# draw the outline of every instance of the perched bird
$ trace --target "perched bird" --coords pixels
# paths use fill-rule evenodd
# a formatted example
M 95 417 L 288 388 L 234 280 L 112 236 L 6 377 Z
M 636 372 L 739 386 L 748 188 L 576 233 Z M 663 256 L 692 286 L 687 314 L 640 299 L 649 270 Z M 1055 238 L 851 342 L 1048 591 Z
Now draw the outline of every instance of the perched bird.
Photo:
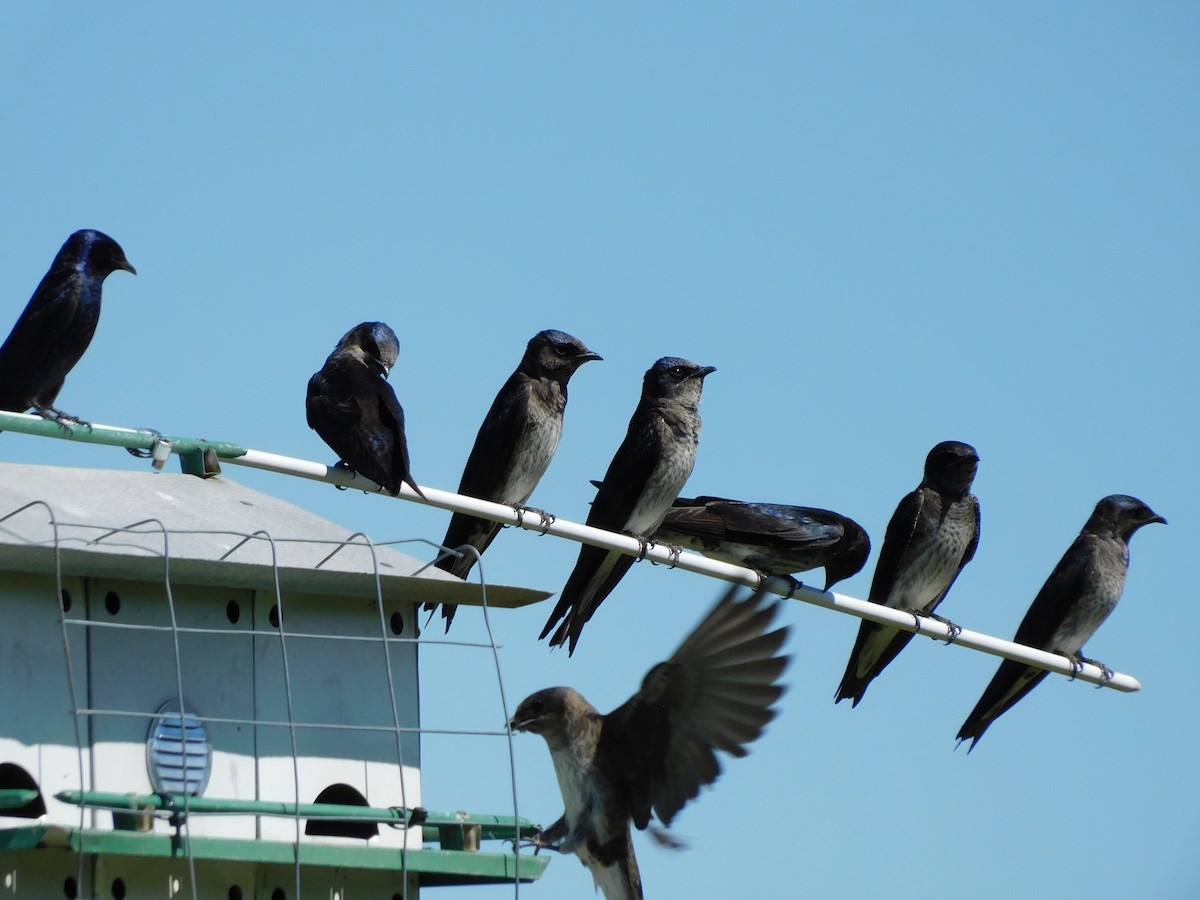
M 42 417 L 69 422 L 81 421 L 53 406 L 66 376 L 80 359 L 92 340 L 100 313 L 103 281 L 111 273 L 119 269 L 137 274 L 117 242 L 101 232 L 89 229 L 74 232 L 62 246 L 0 350 L 0 409 L 23 412 L 31 408 Z
M 771 707 L 784 690 L 777 682 L 789 658 L 778 654 L 788 631 L 787 627 L 768 632 L 780 603 L 764 604 L 761 592 L 738 602 L 732 587 L 666 662 L 653 666 L 636 694 L 613 712 L 603 716 L 572 688 L 556 687 L 533 693 L 518 706 L 509 727 L 541 735 L 547 742 L 565 807 L 563 816 L 533 840 L 535 844 L 577 854 L 608 900 L 640 900 L 643 895 L 629 824 L 645 830 L 653 812 L 666 826 L 703 785 L 712 784 L 721 772 L 715 749 L 741 758 L 776 712 Z
M 663 357 L 645 373 L 640 401 L 629 423 L 627 434 L 612 460 L 588 513 L 586 525 L 649 539 L 692 472 L 702 423 L 698 411 L 703 379 L 716 368 L 673 357 Z M 550 642 L 553 647 L 568 642 L 572 654 L 584 625 L 632 565 L 634 557 L 582 543 L 577 562 L 540 637 L 544 638 L 558 625 Z
M 403 412 L 392 388 L 385 379 L 398 358 L 398 342 L 391 328 L 382 322 L 365 322 L 356 326 L 343 336 L 320 370 L 309 379 L 306 402 L 308 423 L 349 468 L 366 476 L 394 495 L 399 495 L 401 483 L 406 483 L 420 496 L 425 497 L 411 476 Z
M 782 577 L 820 567 L 826 570 L 825 590 L 860 571 L 869 557 L 870 543 L 866 531 L 854 521 L 837 513 L 818 508 L 738 501 L 715 497 L 678 498 L 654 535 L 655 539 L 696 551 L 712 558 L 756 569 L 762 574 Z
M 560 440 L 569 379 L 584 362 L 603 359 L 574 337 L 556 329 L 539 332 L 529 341 L 520 363 L 502 387 L 484 419 L 460 481 L 458 493 L 520 508 L 526 503 L 551 462 Z M 469 544 L 482 554 L 499 532 L 501 524 L 455 512 L 441 545 L 451 550 Z M 474 554 L 444 555 L 435 565 L 460 578 L 465 578 L 476 561 Z M 457 607 L 444 604 L 442 614 L 448 632 Z M 436 609 L 436 603 L 427 603 L 425 610 Z
M 1129 560 L 1129 539 L 1142 525 L 1167 522 L 1141 501 L 1128 495 L 1112 495 L 1102 499 L 1038 593 L 1016 632 L 1014 642 L 1067 656 L 1077 663 L 1090 662 L 1107 672 L 1107 667 L 1081 656 L 1082 647 L 1114 609 L 1123 591 Z M 1014 705 L 1046 677 L 1048 671 L 1005 659 L 957 734 L 959 742 L 970 739 L 969 753 L 993 721 Z
M 926 459 L 923 480 L 917 488 L 902 499 L 888 525 L 868 598 L 873 603 L 947 621 L 933 614 L 966 564 L 973 558 L 979 542 L 980 513 L 978 501 L 970 491 L 980 459 L 972 445 L 947 440 L 933 447 Z M 863 619 L 834 702 L 850 698 L 854 707 L 862 700 L 868 686 L 911 640 L 913 633 Z

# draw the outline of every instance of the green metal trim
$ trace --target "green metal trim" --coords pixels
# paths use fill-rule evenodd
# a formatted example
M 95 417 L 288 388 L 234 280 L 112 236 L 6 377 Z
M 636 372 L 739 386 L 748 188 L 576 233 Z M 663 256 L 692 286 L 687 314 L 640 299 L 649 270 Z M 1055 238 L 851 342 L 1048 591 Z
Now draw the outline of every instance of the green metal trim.
M 0 789 L 0 810 L 17 809 L 26 806 L 36 800 L 39 796 L 38 791 L 30 789 Z
M 81 424 L 69 425 L 52 420 L 0 411 L 0 430 L 95 444 L 123 447 L 146 451 L 152 450 L 160 440 L 170 441 L 171 451 L 180 456 L 186 472 L 199 464 L 199 472 L 203 472 L 202 456 L 205 450 L 212 449 L 219 458 L 229 459 L 244 456 L 248 450 L 238 444 L 170 435 L 161 435 L 147 429 L 133 429 L 96 424 Z
M 0 830 L 0 852 L 55 848 L 85 853 L 156 858 L 181 858 L 189 855 L 198 860 L 294 865 L 298 861 L 303 866 L 399 871 L 403 868 L 418 875 L 420 882 L 443 884 L 491 882 L 534 881 L 541 877 L 550 860 L 550 856 L 529 854 L 475 853 L 428 849 L 402 851 L 398 848 L 348 846 L 305 842 L 299 844 L 260 840 L 185 836 L 180 843 L 171 835 L 73 828 L 39 825 L 23 828 Z
M 539 830 L 536 824 L 527 819 L 487 814 L 437 812 L 401 807 L 382 808 L 342 804 L 306 803 L 298 804 L 287 802 L 197 797 L 187 797 L 186 802 L 187 813 L 198 815 L 261 815 L 291 818 L 370 821 L 403 825 L 411 822 L 426 828 L 428 834 L 467 827 L 479 827 L 483 839 L 511 840 L 518 836 L 530 837 Z M 59 801 L 73 805 L 132 812 L 182 812 L 185 805 L 185 798 L 154 793 L 146 794 L 126 794 L 113 792 L 66 790 L 55 795 Z

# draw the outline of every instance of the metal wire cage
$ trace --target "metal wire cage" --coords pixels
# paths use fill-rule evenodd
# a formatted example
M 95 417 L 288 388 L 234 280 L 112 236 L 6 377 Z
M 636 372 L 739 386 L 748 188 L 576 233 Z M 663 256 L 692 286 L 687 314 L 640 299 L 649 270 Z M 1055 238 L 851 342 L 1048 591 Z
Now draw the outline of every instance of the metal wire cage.
M 518 883 L 539 877 L 548 859 L 519 853 L 517 837 L 533 829 L 515 810 L 502 815 L 439 813 L 423 806 L 415 604 L 427 600 L 511 606 L 543 599 L 541 591 L 465 583 L 295 507 L 223 479 L 0 464 L 0 590 L 7 615 L 0 646 L 0 849 L 7 895 L 45 897 L 416 897 L 424 886 L 460 883 Z M 496 656 L 495 643 L 458 644 Z M 505 741 L 503 730 L 479 733 Z

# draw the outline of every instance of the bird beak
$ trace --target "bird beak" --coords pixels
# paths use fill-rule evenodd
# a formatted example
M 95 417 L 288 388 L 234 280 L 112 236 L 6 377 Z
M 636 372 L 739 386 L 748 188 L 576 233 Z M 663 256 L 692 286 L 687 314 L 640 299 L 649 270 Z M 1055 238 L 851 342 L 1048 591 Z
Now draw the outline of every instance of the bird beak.
M 699 368 L 692 377 L 702 379 L 706 376 L 716 371 L 716 367 L 712 366 L 705 366 Z
M 1155 514 L 1147 520 L 1147 523 L 1156 523 L 1167 524 L 1167 520 L 1159 515 Z
M 117 267 L 127 271 L 136 276 L 137 274 L 136 269 L 128 261 L 124 261 Z

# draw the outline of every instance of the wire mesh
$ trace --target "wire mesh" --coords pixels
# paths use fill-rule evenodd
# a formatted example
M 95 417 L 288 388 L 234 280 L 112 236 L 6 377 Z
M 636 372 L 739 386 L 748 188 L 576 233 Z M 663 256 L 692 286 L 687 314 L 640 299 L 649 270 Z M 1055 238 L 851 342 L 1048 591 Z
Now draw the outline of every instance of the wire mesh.
M 209 730 L 225 727 L 253 729 L 257 757 L 267 731 L 284 732 L 289 750 L 291 797 L 269 797 L 270 787 L 256 780 L 256 799 L 288 801 L 291 807 L 294 896 L 302 896 L 304 872 L 302 845 L 315 839 L 302 830 L 305 820 L 352 821 L 347 816 L 302 814 L 305 785 L 301 769 L 305 734 L 380 735 L 392 745 L 390 763 L 398 773 L 398 807 L 411 812 L 410 796 L 419 796 L 419 765 L 406 764 L 406 742 L 425 733 L 506 740 L 514 823 L 520 823 L 511 733 L 507 729 L 447 728 L 426 729 L 412 714 L 415 698 L 402 696 L 402 690 L 417 691 L 416 680 L 406 686 L 397 665 L 396 652 L 413 651 L 401 659 L 399 668 L 416 676 L 416 646 L 420 643 L 445 645 L 459 651 L 487 652 L 492 657 L 503 722 L 509 721 L 500 650 L 487 619 L 487 586 L 481 565 L 477 567 L 487 632 L 486 642 L 420 637 L 413 627 L 396 634 L 388 616 L 378 548 L 412 542 L 406 539 L 377 543 L 361 532 L 337 541 L 228 530 L 171 528 L 155 517 L 125 525 L 101 525 L 61 518 L 50 503 L 36 500 L 0 517 L 0 525 L 18 516 L 45 513 L 49 533 L 43 544 L 54 549 L 53 581 L 70 709 L 79 792 L 103 793 L 109 787 L 93 753 L 98 742 L 98 723 L 109 719 L 145 722 L 147 729 L 160 710 L 129 703 L 94 703 L 93 673 L 88 672 L 86 699 L 80 695 L 80 648 L 88 658 L 82 667 L 87 670 L 97 634 L 120 634 L 131 648 L 165 638 L 169 645 L 171 698 Z M 259 544 L 269 549 L 272 588 L 251 590 L 254 619 L 251 627 L 233 628 L 198 624 L 179 612 L 172 569 L 173 538 L 215 536 L 236 541 L 219 559 L 229 561 L 247 546 Z M 129 544 L 143 551 L 147 534 L 160 539 L 161 577 L 154 585 L 165 608 L 165 622 L 94 618 L 100 598 L 87 595 L 85 615 L 69 615 L 63 597 L 62 547 L 71 541 L 94 548 Z M 278 547 L 289 542 L 330 548 L 316 568 L 326 565 L 333 556 L 353 550 L 370 555 L 369 572 L 374 584 L 375 634 L 349 627 L 344 633 L 311 627 L 301 609 L 293 627 L 293 597 L 283 585 Z M 367 654 L 374 645 L 387 686 L 388 722 L 313 716 L 313 705 L 297 703 L 297 659 L 303 667 L 312 655 L 302 649 L 307 644 L 323 648 L 342 645 Z M 199 638 L 249 643 L 256 662 L 263 646 L 273 641 L 279 656 L 283 716 L 271 715 L 264 685 L 249 685 L 255 699 L 252 715 L 212 714 L 198 704 L 194 642 Z M 187 863 L 187 891 L 194 900 L 201 897 L 193 846 L 191 796 L 182 794 L 151 814 L 167 821 Z M 77 880 L 82 897 L 88 884 L 87 862 L 101 806 L 78 805 Z M 400 879 L 396 896 L 408 900 L 411 852 L 416 848 L 405 832 L 399 843 Z M 515 896 L 520 896 L 519 840 L 513 840 L 512 882 Z M 270 604 L 269 628 L 262 625 L 262 598 Z M 407 812 L 401 822 L 388 821 L 406 832 L 413 816 Z M 416 601 L 406 617 L 416 626 Z M 133 659 L 131 677 L 137 677 L 138 660 Z M 213 735 L 214 751 L 221 751 L 219 738 Z M 255 680 L 264 671 L 254 666 Z

